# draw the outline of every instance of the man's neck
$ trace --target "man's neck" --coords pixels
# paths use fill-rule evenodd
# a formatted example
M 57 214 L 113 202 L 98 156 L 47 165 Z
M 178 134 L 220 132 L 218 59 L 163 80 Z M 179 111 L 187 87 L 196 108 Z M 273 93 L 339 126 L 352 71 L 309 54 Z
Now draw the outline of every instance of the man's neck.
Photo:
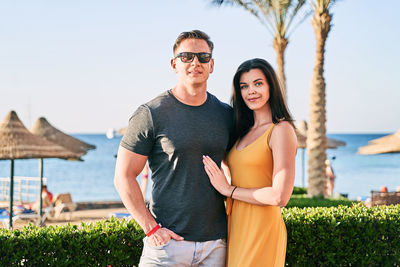
M 193 86 L 189 87 L 182 85 L 178 85 L 174 87 L 171 91 L 174 96 L 181 102 L 187 105 L 195 106 L 199 106 L 203 104 L 207 99 L 207 89 L 206 85 L 197 87 L 193 87 Z

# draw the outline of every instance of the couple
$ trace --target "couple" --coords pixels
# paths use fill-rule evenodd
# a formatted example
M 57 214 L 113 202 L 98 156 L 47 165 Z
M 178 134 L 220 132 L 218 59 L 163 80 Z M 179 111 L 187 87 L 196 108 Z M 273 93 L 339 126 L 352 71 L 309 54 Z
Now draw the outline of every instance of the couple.
M 285 206 L 291 195 L 294 182 L 294 168 L 297 145 L 292 119 L 286 107 L 275 72 L 264 59 L 252 59 L 240 65 L 234 77 L 233 108 L 221 102 L 207 91 L 207 81 L 215 66 L 212 57 L 213 44 L 204 32 L 195 30 L 179 34 L 173 48 L 174 58 L 170 60 L 172 68 L 178 77 L 177 85 L 137 109 L 130 120 L 128 128 L 119 147 L 114 180 L 116 188 L 125 206 L 145 232 L 144 246 L 139 266 L 226 266 L 283 266 L 285 262 L 286 242 L 286 230 L 279 207 Z M 136 179 L 148 160 L 152 174 L 153 184 L 150 212 L 146 207 Z M 222 168 L 225 162 L 231 174 L 231 186 L 227 180 Z M 224 203 L 225 197 L 227 201 L 226 209 Z

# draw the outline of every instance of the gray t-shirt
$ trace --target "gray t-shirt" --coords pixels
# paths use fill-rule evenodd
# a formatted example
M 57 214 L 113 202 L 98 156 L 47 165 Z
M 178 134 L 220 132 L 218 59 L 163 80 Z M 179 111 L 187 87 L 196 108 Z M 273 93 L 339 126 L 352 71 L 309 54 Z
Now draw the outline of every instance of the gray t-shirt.
M 202 155 L 208 155 L 219 165 L 227 148 L 233 119 L 232 108 L 221 102 L 214 96 L 207 92 L 207 101 L 200 106 L 193 106 L 187 105 L 177 100 L 169 90 L 137 109 L 131 118 L 126 132 L 121 142 L 121 146 L 135 153 L 148 156 L 153 181 L 150 211 L 157 222 L 166 227 L 190 241 L 205 241 L 226 238 L 227 226 L 223 197 L 213 188 L 205 171 L 202 161 Z

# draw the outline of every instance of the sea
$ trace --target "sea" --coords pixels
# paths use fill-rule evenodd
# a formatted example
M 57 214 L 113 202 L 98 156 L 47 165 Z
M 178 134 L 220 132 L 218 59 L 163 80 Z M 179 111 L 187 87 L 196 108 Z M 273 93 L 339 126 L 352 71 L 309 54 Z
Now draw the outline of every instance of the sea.
M 44 175 L 47 179 L 47 187 L 53 194 L 70 192 L 74 202 L 89 201 L 121 200 L 115 189 L 113 182 L 116 158 L 115 158 L 121 138 L 120 136 L 110 139 L 104 134 L 76 134 L 72 136 L 96 146 L 96 150 L 91 150 L 83 157 L 83 161 L 71 161 L 59 159 L 44 159 Z M 381 137 L 387 134 L 328 134 L 328 137 L 346 142 L 346 146 L 326 150 L 336 176 L 334 194 L 346 194 L 351 199 L 365 198 L 370 196 L 371 190 L 379 190 L 381 186 L 386 186 L 391 191 L 395 191 L 400 185 L 400 153 L 372 155 L 357 155 L 358 148 L 367 144 L 369 140 Z M 39 177 L 39 159 L 30 159 L 28 160 L 15 160 L 14 176 Z M 297 152 L 295 186 L 307 186 L 308 182 L 307 173 L 307 155 L 300 148 Z M 1 160 L 0 165 L 0 177 L 10 177 L 10 160 Z M 146 194 L 148 200 L 151 194 L 151 178 Z M 302 159 L 304 154 L 304 164 Z

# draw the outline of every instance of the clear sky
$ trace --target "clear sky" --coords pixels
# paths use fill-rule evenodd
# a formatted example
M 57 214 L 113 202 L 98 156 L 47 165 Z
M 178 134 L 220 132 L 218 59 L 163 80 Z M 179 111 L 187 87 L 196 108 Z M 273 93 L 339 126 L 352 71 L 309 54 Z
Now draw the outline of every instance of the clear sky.
M 258 57 L 265 58 L 275 66 L 276 59 L 272 44 L 272 37 L 263 25 L 252 15 L 239 7 L 213 7 L 207 0 L 170 0 L 166 1 L 106 0 L 0 0 L 0 120 L 11 110 L 15 110 L 28 128 L 38 117 L 44 116 L 56 127 L 68 133 L 104 133 L 109 127 L 118 128 L 126 126 L 130 116 L 138 106 L 175 85 L 176 78 L 170 67 L 173 43 L 180 32 L 199 28 L 209 34 L 215 44 L 214 56 L 215 70 L 208 82 L 209 91 L 225 102 L 230 102 L 232 76 L 239 64 L 248 59 Z M 327 87 L 327 129 L 329 133 L 393 132 L 400 128 L 400 80 L 399 61 L 400 21 L 398 15 L 400 0 L 375 1 L 371 0 L 342 0 L 333 9 L 333 26 L 327 42 L 325 72 Z M 289 107 L 296 120 L 308 119 L 309 90 L 315 52 L 315 38 L 309 17 L 291 34 L 286 56 L 286 69 Z

